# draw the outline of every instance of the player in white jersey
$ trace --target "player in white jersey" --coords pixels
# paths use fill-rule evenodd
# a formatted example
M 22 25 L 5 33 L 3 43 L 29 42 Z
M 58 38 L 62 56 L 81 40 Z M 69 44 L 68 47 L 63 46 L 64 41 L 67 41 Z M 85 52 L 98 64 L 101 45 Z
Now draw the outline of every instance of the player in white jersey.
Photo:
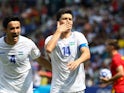
M 85 83 L 85 79 L 84 62 L 87 61 L 90 57 L 90 53 L 88 45 L 88 43 L 85 37 L 82 33 L 74 31 L 72 33 L 73 17 L 72 12 L 70 9 L 64 8 L 65 9 L 61 9 L 57 14 L 57 19 L 58 23 L 57 24 L 57 28 L 54 34 L 50 36 L 47 37 L 45 41 L 45 46 L 46 52 L 51 61 L 52 67 L 52 80 L 51 89 L 51 93 L 84 93 L 85 87 L 86 89 Z
M 51 66 L 49 62 L 43 57 L 41 55 L 39 50 L 35 44 L 32 40 L 20 35 L 21 29 L 21 21 L 19 17 L 12 16 L 8 16 L 10 17 L 6 17 L 3 21 L 3 24 L 4 30 L 6 34 L 6 35 L 0 38 L 0 59 L 1 65 L 0 67 L 2 67 L 0 72 L 0 93 L 33 93 L 33 85 L 32 74 L 31 65 L 29 61 L 30 58 L 34 59 L 35 61 L 39 62 L 40 65 L 44 66 L 49 69 L 51 69 Z

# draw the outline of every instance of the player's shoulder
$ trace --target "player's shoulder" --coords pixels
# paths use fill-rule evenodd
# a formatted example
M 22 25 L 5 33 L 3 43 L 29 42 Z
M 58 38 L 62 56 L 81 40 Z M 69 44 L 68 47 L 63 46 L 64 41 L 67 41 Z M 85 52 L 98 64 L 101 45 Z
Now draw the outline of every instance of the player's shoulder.
M 50 35 L 46 38 L 50 38 L 54 35 Z
M 121 58 L 124 62 L 124 56 L 121 56 Z
M 23 36 L 20 35 L 19 37 L 21 41 L 25 41 L 30 42 L 32 41 L 30 38 Z
M 77 35 L 83 35 L 83 33 L 77 31 L 73 31 L 72 34 Z
M 74 31 L 73 30 L 72 35 L 74 38 L 79 38 L 84 37 L 84 34 L 80 32 L 76 31 Z
M 3 43 L 4 39 L 4 36 L 0 37 L 0 43 Z
M 51 39 L 53 35 L 50 35 L 46 37 L 45 41 L 50 40 Z
M 0 40 L 4 39 L 3 38 L 3 37 L 4 36 L 0 37 Z

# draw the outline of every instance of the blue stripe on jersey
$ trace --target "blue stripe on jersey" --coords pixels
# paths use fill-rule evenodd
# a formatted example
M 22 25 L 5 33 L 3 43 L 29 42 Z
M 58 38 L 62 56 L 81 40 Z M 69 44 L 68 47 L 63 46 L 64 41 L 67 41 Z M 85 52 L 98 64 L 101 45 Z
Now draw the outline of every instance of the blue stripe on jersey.
M 80 45 L 79 48 L 79 49 L 83 47 L 88 47 L 87 43 L 84 43 Z

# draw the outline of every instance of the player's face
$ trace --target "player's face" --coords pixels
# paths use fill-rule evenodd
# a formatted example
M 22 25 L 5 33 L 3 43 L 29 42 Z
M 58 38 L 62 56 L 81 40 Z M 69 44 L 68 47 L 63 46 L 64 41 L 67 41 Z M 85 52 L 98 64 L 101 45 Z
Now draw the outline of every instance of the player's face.
M 68 14 L 63 14 L 60 19 L 60 24 L 69 24 L 70 25 L 70 29 L 69 30 L 73 29 L 72 28 L 73 22 L 73 18 L 71 14 L 67 13 Z
M 6 33 L 6 39 L 5 39 L 8 44 L 16 44 L 18 41 L 21 30 L 21 26 L 19 21 L 10 21 L 8 24 L 6 31 L 5 29 Z

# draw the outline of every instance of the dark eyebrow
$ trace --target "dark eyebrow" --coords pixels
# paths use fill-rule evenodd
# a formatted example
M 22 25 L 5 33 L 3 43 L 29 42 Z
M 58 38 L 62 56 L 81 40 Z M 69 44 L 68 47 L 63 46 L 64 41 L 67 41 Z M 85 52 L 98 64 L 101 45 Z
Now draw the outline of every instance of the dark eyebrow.
M 10 27 L 11 30 L 16 28 L 17 29 L 21 27 L 19 26 L 15 27 Z
M 73 20 L 71 19 L 73 18 L 69 18 L 65 17 L 66 18 L 60 18 L 64 20 L 65 19 Z

